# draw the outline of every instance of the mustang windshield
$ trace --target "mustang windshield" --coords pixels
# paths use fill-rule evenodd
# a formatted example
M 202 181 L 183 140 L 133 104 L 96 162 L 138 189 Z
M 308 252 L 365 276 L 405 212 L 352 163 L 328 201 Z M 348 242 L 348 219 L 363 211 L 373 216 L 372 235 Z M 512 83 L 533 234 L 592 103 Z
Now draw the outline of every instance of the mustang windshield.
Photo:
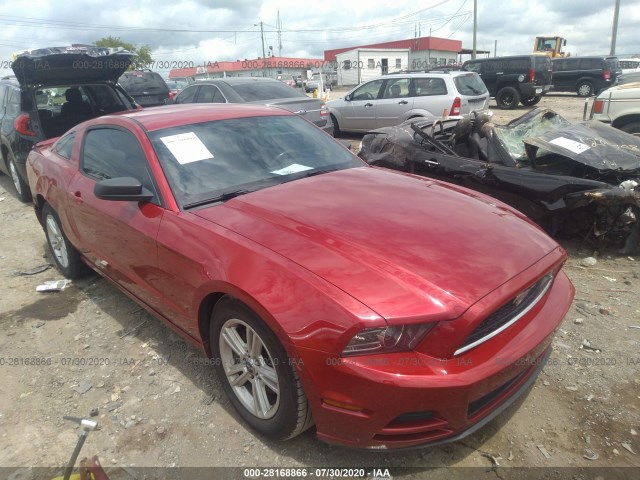
M 334 170 L 364 166 L 363 162 L 316 127 L 298 116 L 254 117 L 238 118 L 178 126 L 151 132 L 149 136 L 174 195 L 181 208 L 189 208 L 228 199 L 227 193 L 241 191 L 246 193 L 301 178 Z

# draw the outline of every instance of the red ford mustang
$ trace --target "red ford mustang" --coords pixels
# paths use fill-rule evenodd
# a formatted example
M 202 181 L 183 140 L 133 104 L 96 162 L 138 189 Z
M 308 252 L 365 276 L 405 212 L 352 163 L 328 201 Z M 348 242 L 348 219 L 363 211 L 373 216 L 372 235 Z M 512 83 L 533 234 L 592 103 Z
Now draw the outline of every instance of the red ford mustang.
M 297 115 L 274 108 L 238 105 L 169 106 L 103 117 L 83 123 L 56 140 L 40 143 L 28 158 L 28 175 L 36 209 L 58 268 L 68 277 L 78 277 L 91 267 L 215 360 L 217 372 L 230 401 L 250 426 L 271 438 L 288 439 L 314 424 L 322 440 L 358 447 L 387 449 L 453 441 L 468 435 L 502 411 L 531 385 L 547 360 L 553 335 L 570 306 L 575 291 L 561 268 L 566 256 L 562 248 L 518 212 L 481 194 L 434 180 L 369 167 L 333 139 Z

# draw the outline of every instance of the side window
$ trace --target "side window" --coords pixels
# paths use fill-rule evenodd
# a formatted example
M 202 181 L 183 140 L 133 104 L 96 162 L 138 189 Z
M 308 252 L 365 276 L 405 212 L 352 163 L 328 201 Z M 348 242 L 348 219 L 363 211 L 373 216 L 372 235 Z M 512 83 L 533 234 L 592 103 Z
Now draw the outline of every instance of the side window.
M 69 159 L 71 158 L 71 153 L 73 144 L 75 137 L 75 132 L 69 132 L 59 139 L 56 143 L 55 150 L 58 155 L 64 158 Z
M 2 109 L 5 105 L 5 95 L 7 88 L 7 86 L 5 85 L 1 85 L 0 83 L 0 109 Z
M 201 85 L 200 90 L 197 97 L 197 103 L 226 103 L 225 98 L 217 87 L 212 85 Z
M 196 94 L 200 86 L 194 86 L 186 88 L 179 93 L 174 102 L 178 104 L 189 103 L 194 103 Z
M 445 95 L 447 94 L 447 88 L 445 82 L 442 78 L 418 78 L 414 80 L 414 90 L 416 96 L 422 96 Z
M 351 100 L 372 100 L 377 98 L 381 87 L 384 81 L 385 80 L 379 79 L 367 83 L 358 88 L 352 95 Z
M 8 90 L 5 101 L 6 101 L 6 111 L 7 115 L 12 116 L 18 116 L 21 110 L 20 101 L 21 94 L 19 88 L 15 87 L 9 87 Z
M 471 62 L 473 63 L 468 63 L 464 65 L 463 70 L 479 73 L 480 73 L 481 69 L 481 64 L 477 62 Z
M 409 88 L 410 80 L 406 78 L 401 78 L 397 79 L 392 79 L 388 80 L 384 91 L 383 98 L 387 99 L 390 98 L 400 98 L 409 96 Z
M 132 177 L 140 181 L 144 187 L 153 193 L 154 197 L 150 202 L 159 204 L 158 194 L 151 176 L 145 155 L 137 139 L 129 132 L 113 128 L 98 128 L 90 130 L 86 133 L 81 155 L 81 169 L 84 174 L 98 181 L 103 179 L 123 177 Z

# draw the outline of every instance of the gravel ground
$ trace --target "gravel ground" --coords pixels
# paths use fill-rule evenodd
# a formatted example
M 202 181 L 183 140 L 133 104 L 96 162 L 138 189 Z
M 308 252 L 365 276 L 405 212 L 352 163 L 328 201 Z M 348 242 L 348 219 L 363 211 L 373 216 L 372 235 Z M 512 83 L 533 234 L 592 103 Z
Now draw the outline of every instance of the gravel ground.
M 102 429 L 89 437 L 84 454 L 98 454 L 114 478 L 143 478 L 137 467 L 363 467 L 371 475 L 373 467 L 387 468 L 393 477 L 468 478 L 469 470 L 445 467 L 477 467 L 477 478 L 517 478 L 511 467 L 546 467 L 535 474 L 541 478 L 594 478 L 597 468 L 636 467 L 605 478 L 637 478 L 640 465 L 640 328 L 640 304 L 640 259 L 600 251 L 595 263 L 583 260 L 594 253 L 578 243 L 564 243 L 571 255 L 565 269 L 576 287 L 576 301 L 560 328 L 550 361 L 527 397 L 477 433 L 460 442 L 440 447 L 388 453 L 349 450 L 318 442 L 312 430 L 286 443 L 271 442 L 255 435 L 243 424 L 224 397 L 212 366 L 194 349 L 97 275 L 74 283 L 59 293 L 36 293 L 36 285 L 62 277 L 53 267 L 27 275 L 18 273 L 53 263 L 31 207 L 16 200 L 8 177 L 0 176 L 0 428 L 0 478 L 37 478 L 35 467 L 61 466 L 66 463 L 78 435 L 72 424 L 62 420 L 63 415 L 83 416 L 96 408 Z M 550 106 L 571 120 L 581 120 L 583 101 L 572 95 L 545 97 L 540 106 Z M 529 110 L 524 107 L 510 112 L 495 110 L 494 122 L 502 123 Z M 562 470 L 560 466 L 580 469 L 580 473 Z M 247 478 L 241 470 L 237 478 Z

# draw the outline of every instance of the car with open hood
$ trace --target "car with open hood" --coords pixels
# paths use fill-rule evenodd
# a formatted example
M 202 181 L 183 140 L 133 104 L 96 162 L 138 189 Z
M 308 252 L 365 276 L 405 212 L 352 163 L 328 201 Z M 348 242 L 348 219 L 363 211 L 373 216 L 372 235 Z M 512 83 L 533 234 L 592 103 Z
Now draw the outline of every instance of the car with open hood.
M 29 156 L 28 173 L 37 218 L 41 221 L 55 264 L 66 277 L 75 278 L 91 267 L 211 358 L 222 388 L 242 420 L 266 437 L 283 440 L 294 437 L 313 425 L 319 438 L 337 444 L 370 449 L 396 449 L 459 440 L 483 426 L 529 390 L 551 353 L 554 334 L 570 306 L 575 291 L 562 269 L 567 253 L 539 227 L 509 206 L 474 191 L 438 181 L 370 167 L 341 144 L 298 115 L 280 108 L 244 104 L 189 104 L 105 116 L 85 122 L 60 138 L 38 144 Z
M 15 76 L 0 79 L 0 112 L 2 157 L 0 161 L 0 172 L 10 175 L 19 198 L 26 202 L 31 198 L 27 182 L 25 166 L 28 153 L 35 144 L 41 141 L 59 136 L 81 122 L 101 115 L 138 108 L 132 98 L 116 84 L 118 78 L 131 64 L 132 53 L 122 50 L 83 45 L 75 45 L 68 47 L 54 47 L 27 51 L 18 54 L 12 64 Z
M 638 250 L 640 209 L 640 138 L 596 121 L 572 124 L 550 109 L 536 108 L 503 126 L 495 125 L 486 117 L 455 118 L 425 122 L 407 122 L 397 127 L 375 130 L 363 137 L 359 155 L 370 164 L 413 173 L 454 183 L 488 194 L 513 206 L 543 226 L 553 235 L 562 234 L 588 240 L 598 250 L 610 245 L 619 245 L 622 253 L 630 254 Z

